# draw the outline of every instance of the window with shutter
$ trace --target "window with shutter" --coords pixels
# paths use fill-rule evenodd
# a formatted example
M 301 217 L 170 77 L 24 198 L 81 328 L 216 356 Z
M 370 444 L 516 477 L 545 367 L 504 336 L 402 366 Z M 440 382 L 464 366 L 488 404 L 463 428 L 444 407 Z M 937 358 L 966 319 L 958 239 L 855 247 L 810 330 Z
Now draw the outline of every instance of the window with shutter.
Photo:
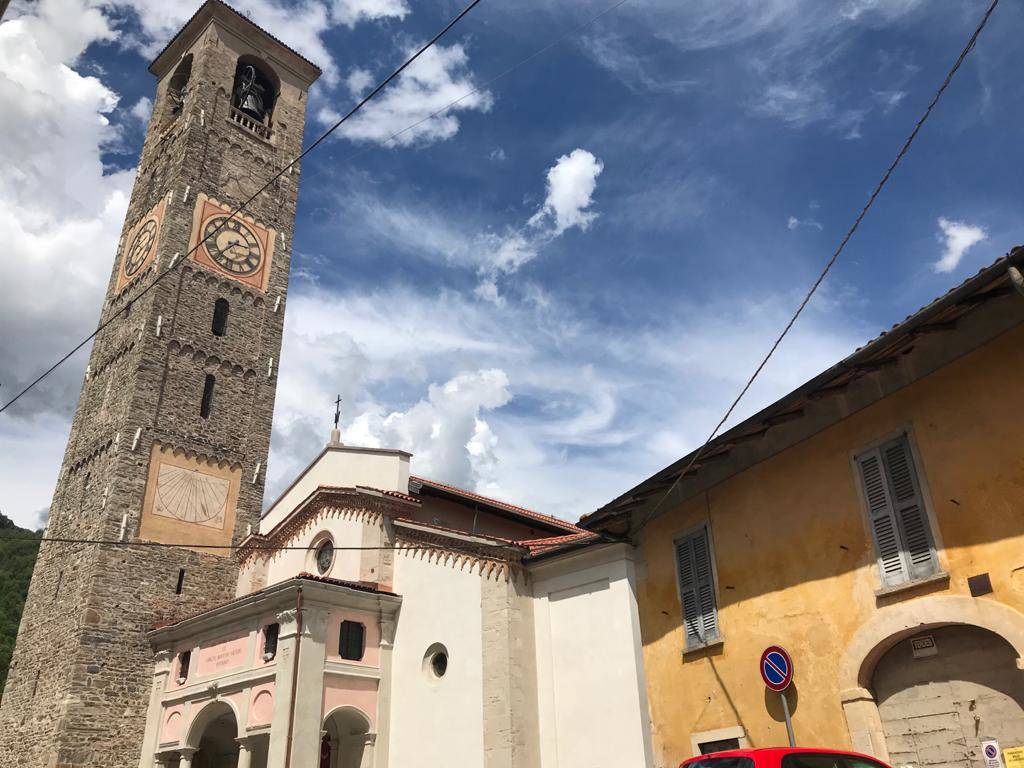
M 893 586 L 912 580 L 924 578 L 937 572 L 938 566 L 933 537 L 906 435 L 860 454 L 857 459 L 883 586 Z
M 717 607 L 714 586 L 712 554 L 707 529 L 703 527 L 679 538 L 675 542 L 679 587 L 684 629 L 687 647 L 703 644 L 718 638 Z

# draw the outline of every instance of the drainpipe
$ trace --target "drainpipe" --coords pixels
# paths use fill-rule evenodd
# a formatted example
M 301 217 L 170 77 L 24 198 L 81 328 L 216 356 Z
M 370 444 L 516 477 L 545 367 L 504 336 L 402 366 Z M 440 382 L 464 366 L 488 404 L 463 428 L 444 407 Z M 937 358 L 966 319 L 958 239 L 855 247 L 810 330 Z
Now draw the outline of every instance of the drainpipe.
M 299 659 L 302 631 L 302 585 L 297 587 L 295 608 L 296 612 L 296 631 L 295 650 L 293 664 L 293 671 L 292 688 L 290 696 L 289 714 L 284 768 L 289 768 L 292 749 L 293 731 L 298 683 Z

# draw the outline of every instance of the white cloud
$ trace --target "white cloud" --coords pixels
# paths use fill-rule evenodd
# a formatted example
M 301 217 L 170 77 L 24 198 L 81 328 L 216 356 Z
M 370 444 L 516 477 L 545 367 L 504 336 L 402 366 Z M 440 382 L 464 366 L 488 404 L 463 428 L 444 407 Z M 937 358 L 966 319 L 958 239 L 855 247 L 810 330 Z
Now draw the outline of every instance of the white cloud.
M 402 0 L 332 0 L 331 5 L 331 15 L 334 20 L 350 27 L 361 21 L 370 21 L 391 18 L 404 19 L 410 11 L 407 3 Z
M 541 210 L 530 221 L 531 226 L 540 226 L 546 217 L 552 217 L 554 221 L 553 233 L 560 236 L 567 228 L 578 227 L 585 231 L 598 214 L 590 209 L 598 177 L 603 170 L 603 163 L 587 150 L 577 148 L 568 155 L 561 156 L 547 174 L 547 196 Z
M 823 225 L 819 222 L 812 218 L 800 219 L 792 215 L 787 218 L 787 227 L 790 231 L 794 231 L 802 227 L 809 227 L 814 228 L 820 231 L 823 230 Z
M 987 232 L 983 227 L 939 217 L 938 222 L 940 232 L 937 236 L 944 246 L 943 252 L 940 258 L 932 265 L 934 270 L 939 273 L 947 273 L 953 271 L 960 263 L 964 255 L 975 245 L 987 239 Z
M 493 302 L 499 301 L 498 276 L 512 274 L 534 259 L 545 246 L 573 227 L 585 231 L 599 214 L 591 208 L 598 177 L 604 168 L 603 163 L 587 150 L 577 148 L 567 155 L 560 156 L 546 174 L 547 188 L 545 200 L 523 227 L 510 227 L 503 233 L 484 233 L 476 237 L 471 250 L 481 261 L 479 268 L 481 281 L 476 290 L 477 295 Z
M 507 157 L 505 152 L 500 146 L 489 153 L 488 158 L 493 161 L 500 162 L 504 162 L 507 158 Z
M 596 318 L 583 317 L 548 295 L 490 303 L 459 293 L 393 285 L 370 294 L 355 290 L 293 292 L 289 305 L 274 424 L 269 498 L 314 456 L 328 437 L 335 392 L 343 396 L 343 438 L 347 443 L 409 448 L 414 453 L 413 471 L 567 518 L 592 510 L 637 481 L 695 447 L 755 365 L 799 297 L 733 296 L 708 304 L 677 304 L 673 316 L 636 327 L 609 327 Z M 850 327 L 849 312 L 820 311 L 813 304 L 741 406 L 738 420 L 828 367 L 873 331 Z M 845 317 L 840 327 L 830 325 L 837 316 Z
M 129 111 L 130 114 L 144 126 L 148 123 L 152 110 L 153 102 L 149 97 L 143 96 L 135 103 Z
M 494 102 L 488 90 L 471 93 L 475 87 L 467 54 L 460 44 L 450 46 L 436 45 L 426 51 L 385 90 L 365 106 L 339 129 L 339 133 L 356 142 L 370 142 L 388 146 L 406 146 L 431 143 L 448 139 L 458 132 L 460 125 L 458 113 L 470 111 L 488 112 Z M 378 80 L 360 68 L 349 76 L 347 84 L 353 97 L 358 98 L 371 83 Z M 335 108 L 324 107 L 317 114 L 323 124 L 333 123 L 342 116 Z M 434 118 L 425 119 L 457 100 L 456 104 Z M 422 120 L 416 127 L 403 130 Z

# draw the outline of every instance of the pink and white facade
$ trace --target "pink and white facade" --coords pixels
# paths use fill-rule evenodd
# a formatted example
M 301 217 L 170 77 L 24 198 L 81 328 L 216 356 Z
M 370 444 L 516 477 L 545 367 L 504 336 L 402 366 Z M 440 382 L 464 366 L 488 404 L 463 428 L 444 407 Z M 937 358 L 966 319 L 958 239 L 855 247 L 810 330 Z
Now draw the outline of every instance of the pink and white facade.
M 263 517 L 261 533 L 250 536 L 242 550 L 236 600 L 209 611 L 172 622 L 149 633 L 157 656 L 140 767 L 208 768 L 212 766 L 358 768 L 393 766 L 650 766 L 651 755 L 631 552 L 627 545 L 604 541 L 563 521 L 410 475 L 407 452 L 345 447 L 334 439 Z

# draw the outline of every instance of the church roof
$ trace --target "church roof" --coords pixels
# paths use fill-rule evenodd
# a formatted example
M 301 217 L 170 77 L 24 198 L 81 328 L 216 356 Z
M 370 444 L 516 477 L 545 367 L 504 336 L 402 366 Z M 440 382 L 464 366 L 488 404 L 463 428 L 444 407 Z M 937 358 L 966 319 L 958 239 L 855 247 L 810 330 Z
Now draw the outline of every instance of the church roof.
M 437 481 L 428 479 L 418 476 L 410 476 L 410 486 L 412 491 L 414 484 L 439 491 L 443 494 L 454 496 L 461 500 L 467 500 L 479 503 L 518 519 L 532 523 L 538 522 L 550 527 L 564 531 L 578 533 L 584 530 L 573 523 L 555 517 L 517 506 L 500 500 L 485 496 Z

